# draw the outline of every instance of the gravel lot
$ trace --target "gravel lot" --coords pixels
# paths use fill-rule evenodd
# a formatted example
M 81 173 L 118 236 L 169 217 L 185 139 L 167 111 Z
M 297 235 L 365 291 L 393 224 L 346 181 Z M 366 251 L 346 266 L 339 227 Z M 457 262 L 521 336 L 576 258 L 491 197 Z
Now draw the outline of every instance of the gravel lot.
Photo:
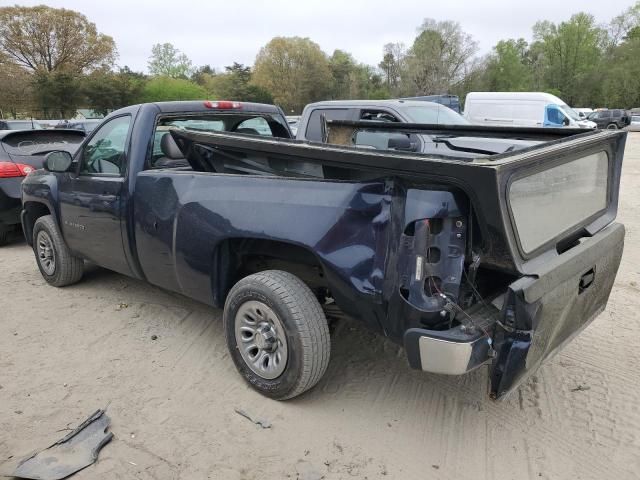
M 515 394 L 499 404 L 488 399 L 485 368 L 465 377 L 436 376 L 409 370 L 402 349 L 348 321 L 339 325 L 333 338 L 331 365 L 318 387 L 300 398 L 282 403 L 265 399 L 248 388 L 235 371 L 224 344 L 220 311 L 104 269 L 89 268 L 82 283 L 62 290 L 47 286 L 38 272 L 31 250 L 20 239 L 0 250 L 0 286 L 3 302 L 0 312 L 0 463 L 51 443 L 98 408 L 108 405 L 115 439 L 103 449 L 96 464 L 75 475 L 73 479 L 281 479 L 397 478 L 402 479 L 635 479 L 640 477 L 640 324 L 638 320 L 640 289 L 640 133 L 628 134 L 619 217 L 627 226 L 626 250 L 607 311 Z M 270 421 L 273 428 L 263 429 L 234 412 L 234 407 Z

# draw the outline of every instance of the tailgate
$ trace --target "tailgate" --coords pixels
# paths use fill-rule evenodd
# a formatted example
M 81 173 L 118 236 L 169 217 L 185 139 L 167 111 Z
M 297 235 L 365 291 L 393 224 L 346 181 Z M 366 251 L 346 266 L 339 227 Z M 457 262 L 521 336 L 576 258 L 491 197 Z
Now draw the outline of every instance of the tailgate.
M 614 223 L 538 269 L 533 275 L 522 278 L 510 285 L 503 303 L 501 325 L 497 327 L 494 343 L 497 349 L 497 356 L 491 371 L 491 396 L 496 399 L 512 391 L 539 367 L 544 360 L 550 357 L 591 322 L 605 307 L 615 279 L 622 255 L 625 231 L 623 225 Z

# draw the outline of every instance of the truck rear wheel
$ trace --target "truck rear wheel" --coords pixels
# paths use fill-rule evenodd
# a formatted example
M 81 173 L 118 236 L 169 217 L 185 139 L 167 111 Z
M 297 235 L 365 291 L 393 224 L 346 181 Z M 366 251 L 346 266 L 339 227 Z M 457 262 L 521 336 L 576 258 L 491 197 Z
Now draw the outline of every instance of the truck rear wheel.
M 46 215 L 39 218 L 35 223 L 33 230 L 33 248 L 37 263 L 43 278 L 51 285 L 58 287 L 69 285 L 77 282 L 82 278 L 83 272 L 83 260 L 72 255 L 65 243 L 59 230 L 52 216 Z
M 299 395 L 311 388 L 320 380 L 328 365 L 330 353 L 330 338 L 326 318 L 318 301 L 308 286 L 295 276 L 287 272 L 276 270 L 268 270 L 251 275 L 240 280 L 230 291 L 225 304 L 223 318 L 226 340 L 232 358 L 239 372 L 252 387 L 265 396 L 279 400 L 289 399 Z
M 613 123 L 611 123 L 607 125 L 607 129 L 611 129 L 614 130 L 618 129 L 618 128 L 617 124 Z

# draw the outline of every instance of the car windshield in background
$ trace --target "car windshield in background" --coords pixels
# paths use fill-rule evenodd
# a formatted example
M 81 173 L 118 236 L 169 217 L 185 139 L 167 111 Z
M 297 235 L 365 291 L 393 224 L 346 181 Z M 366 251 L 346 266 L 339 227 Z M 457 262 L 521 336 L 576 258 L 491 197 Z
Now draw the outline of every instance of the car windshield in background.
M 635 123 L 640 123 L 640 116 L 632 116 L 631 119 L 632 122 Z
M 448 125 L 469 125 L 468 121 L 460 115 L 447 107 L 438 105 L 437 107 L 431 106 L 411 106 L 401 107 L 402 112 L 414 122 L 417 123 L 431 124 Z
M 579 116 L 577 112 L 567 105 L 563 104 L 564 105 L 559 105 L 560 108 L 565 115 L 570 118 L 576 121 L 578 121 L 582 120 Z

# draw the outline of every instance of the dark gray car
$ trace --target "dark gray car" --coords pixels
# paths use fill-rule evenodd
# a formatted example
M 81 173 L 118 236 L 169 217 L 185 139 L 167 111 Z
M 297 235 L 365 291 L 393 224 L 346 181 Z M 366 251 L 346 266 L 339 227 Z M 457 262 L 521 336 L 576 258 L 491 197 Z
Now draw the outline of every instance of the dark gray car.
M 611 109 L 607 110 L 603 110 L 591 113 L 587 118 L 597 124 L 597 128 L 604 129 L 618 129 L 623 128 L 630 124 L 631 119 L 629 114 L 625 110 L 619 109 Z

